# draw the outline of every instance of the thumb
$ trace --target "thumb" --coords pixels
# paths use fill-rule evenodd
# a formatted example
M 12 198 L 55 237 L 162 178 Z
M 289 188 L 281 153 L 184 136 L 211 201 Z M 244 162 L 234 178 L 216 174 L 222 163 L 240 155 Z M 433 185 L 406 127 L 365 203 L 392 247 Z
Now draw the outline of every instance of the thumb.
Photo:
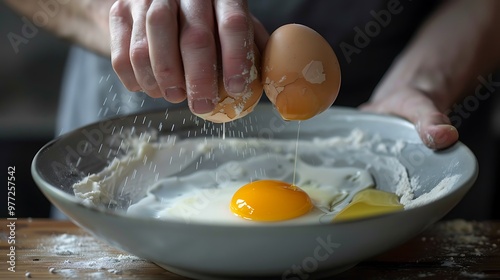
M 397 115 L 406 119 L 413 123 L 423 143 L 430 148 L 435 149 L 443 149 L 449 147 L 458 141 L 459 135 L 457 130 L 451 123 L 449 118 L 438 110 L 427 96 L 414 94 L 403 97 L 398 97 L 397 95 L 387 96 L 384 101 L 370 102 L 364 104 L 360 106 L 360 110 L 379 113 L 383 113 Z

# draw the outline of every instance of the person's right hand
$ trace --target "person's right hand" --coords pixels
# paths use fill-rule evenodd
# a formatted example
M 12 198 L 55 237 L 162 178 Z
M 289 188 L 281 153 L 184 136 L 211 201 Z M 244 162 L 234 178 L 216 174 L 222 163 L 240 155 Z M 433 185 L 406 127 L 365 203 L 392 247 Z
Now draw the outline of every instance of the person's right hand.
M 111 56 L 113 68 L 123 83 L 130 91 L 143 91 L 155 98 L 163 97 L 168 101 L 174 103 L 182 102 L 187 96 L 189 107 L 194 113 L 201 114 L 211 112 L 218 97 L 218 82 L 219 69 L 223 68 L 224 84 L 229 94 L 236 96 L 245 90 L 248 85 L 251 64 L 250 55 L 255 41 L 261 50 L 265 44 L 268 35 L 263 26 L 249 13 L 246 0 L 149 0 L 145 1 L 117 0 L 110 10 Z

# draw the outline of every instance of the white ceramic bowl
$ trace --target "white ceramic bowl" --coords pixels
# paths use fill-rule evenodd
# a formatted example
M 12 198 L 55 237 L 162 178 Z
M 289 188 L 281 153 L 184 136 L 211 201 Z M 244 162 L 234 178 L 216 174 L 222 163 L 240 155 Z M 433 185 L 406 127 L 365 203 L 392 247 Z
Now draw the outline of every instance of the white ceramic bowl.
M 397 156 L 407 169 L 410 175 L 418 177 L 420 188 L 414 192 L 416 196 L 428 192 L 448 174 L 459 174 L 460 178 L 439 199 L 418 207 L 400 212 L 375 217 L 337 223 L 302 226 L 269 224 L 261 225 L 217 225 L 128 217 L 121 210 L 89 206 L 74 196 L 72 185 L 90 173 L 97 173 L 105 167 L 116 151 L 116 145 L 106 140 L 123 130 L 132 128 L 137 132 L 160 129 L 161 134 L 173 133 L 182 136 L 189 132 L 199 131 L 204 124 L 187 110 L 173 110 L 169 112 L 155 112 L 123 117 L 90 125 L 57 138 L 42 148 L 33 160 L 32 173 L 37 184 L 51 202 L 80 226 L 95 236 L 118 248 L 154 262 L 168 270 L 188 277 L 208 279 L 279 276 L 285 279 L 300 279 L 305 276 L 323 277 L 341 272 L 368 258 L 375 256 L 408 240 L 442 217 L 458 203 L 475 181 L 478 170 L 476 159 L 469 149 L 460 142 L 448 149 L 436 152 L 428 149 L 422 144 L 412 124 L 399 118 L 360 112 L 352 109 L 333 107 L 324 113 L 301 124 L 301 138 L 347 135 L 354 128 L 358 128 L 368 135 L 378 135 L 388 143 L 397 140 L 403 140 L 405 146 Z M 249 117 L 253 122 L 253 132 L 245 131 L 246 137 L 285 138 L 296 138 L 297 122 L 283 122 L 270 105 L 259 105 Z M 249 122 L 236 120 L 231 126 L 232 131 L 244 131 L 244 124 Z M 377 182 L 384 174 L 372 174 Z M 126 209 L 127 201 L 121 201 L 121 205 Z

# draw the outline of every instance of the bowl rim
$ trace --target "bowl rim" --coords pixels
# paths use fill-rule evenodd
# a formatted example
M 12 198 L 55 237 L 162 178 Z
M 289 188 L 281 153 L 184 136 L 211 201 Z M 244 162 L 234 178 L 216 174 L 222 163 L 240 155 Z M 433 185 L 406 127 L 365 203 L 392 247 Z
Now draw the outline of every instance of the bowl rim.
M 473 168 L 471 176 L 460 186 L 448 192 L 437 199 L 418 206 L 401 211 L 382 214 L 350 220 L 343 220 L 330 223 L 310 223 L 292 224 L 276 222 L 251 222 L 243 224 L 235 224 L 211 222 L 204 222 L 200 221 L 188 222 L 178 219 L 159 219 L 152 217 L 139 217 L 127 215 L 125 211 L 115 211 L 87 203 L 49 183 L 40 175 L 36 168 L 38 160 L 42 153 L 62 139 L 82 129 L 94 126 L 105 121 L 113 121 L 123 119 L 132 115 L 128 115 L 118 116 L 90 123 L 79 128 L 74 129 L 56 137 L 44 145 L 38 150 L 33 159 L 31 165 L 31 174 L 37 186 L 51 202 L 54 206 L 52 195 L 56 196 L 88 211 L 93 211 L 120 219 L 124 219 L 145 222 L 152 221 L 175 225 L 193 225 L 226 228 L 281 228 L 310 227 L 341 226 L 356 223 L 361 223 L 367 220 L 385 219 L 392 216 L 399 215 L 404 215 L 405 212 L 413 212 L 430 207 L 445 198 L 450 196 L 459 191 L 468 191 L 476 180 L 478 175 L 478 164 L 477 159 L 470 149 L 460 141 L 458 141 L 448 148 L 434 152 L 449 152 L 455 149 L 460 149 L 473 159 Z M 333 106 L 326 111 L 334 109 L 366 116 L 380 118 L 386 121 L 389 120 L 414 129 L 414 125 L 405 119 L 398 116 L 379 113 L 361 111 L 354 108 L 339 106 Z M 144 116 L 165 111 L 156 109 L 133 114 L 135 116 Z M 167 111 L 186 111 L 186 108 L 170 108 Z M 266 106 L 270 107 L 271 105 L 262 104 L 258 106 Z M 425 146 L 421 141 L 421 146 Z

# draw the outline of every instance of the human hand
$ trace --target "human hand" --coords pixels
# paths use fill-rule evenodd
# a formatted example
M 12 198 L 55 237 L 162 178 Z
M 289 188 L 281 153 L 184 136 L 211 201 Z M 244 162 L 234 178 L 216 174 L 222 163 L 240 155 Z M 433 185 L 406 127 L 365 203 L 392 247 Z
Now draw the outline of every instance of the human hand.
M 147 1 L 117 0 L 110 11 L 111 58 L 114 69 L 125 86 L 132 91 L 142 91 L 155 98 L 164 97 L 168 102 L 177 103 L 187 99 L 191 111 L 197 114 L 204 114 L 212 111 L 218 95 L 217 82 L 220 68 L 223 69 L 224 84 L 228 93 L 237 96 L 247 88 L 252 63 L 248 55 L 252 50 L 254 41 L 261 50 L 269 36 L 261 24 L 249 14 L 246 0 L 151 0 Z
M 407 88 L 399 90 L 385 91 L 385 88 L 379 88 L 374 93 L 370 101 L 360 106 L 360 110 L 382 113 L 392 114 L 400 116 L 408 120 L 414 124 L 418 133 L 424 144 L 433 149 L 443 149 L 449 147 L 457 141 L 459 136 L 457 129 L 451 124 L 450 120 L 443 112 L 444 108 L 440 109 L 436 101 L 433 101 L 431 97 L 418 90 Z

